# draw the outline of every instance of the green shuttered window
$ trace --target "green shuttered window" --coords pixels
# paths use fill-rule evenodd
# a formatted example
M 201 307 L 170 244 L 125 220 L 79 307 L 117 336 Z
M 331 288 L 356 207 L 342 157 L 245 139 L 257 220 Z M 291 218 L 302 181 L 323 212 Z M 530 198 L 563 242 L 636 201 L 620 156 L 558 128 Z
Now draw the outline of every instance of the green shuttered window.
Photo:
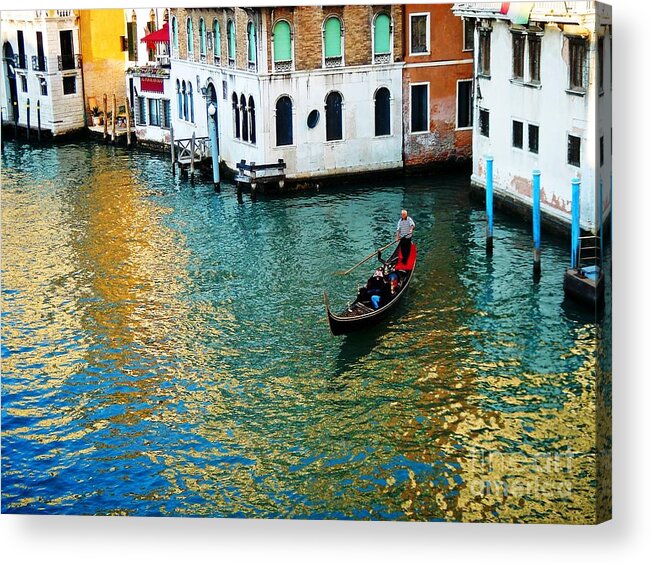
M 291 32 L 289 23 L 281 20 L 275 24 L 273 32 L 274 58 L 275 61 L 291 61 Z
M 342 57 L 341 48 L 341 21 L 336 17 L 332 16 L 326 20 L 324 33 L 325 51 L 325 57 Z
M 227 31 L 228 53 L 228 59 L 235 59 L 235 35 L 234 24 L 232 20 L 229 20 L 227 24 Z
M 374 36 L 374 54 L 383 54 L 390 53 L 390 17 L 386 14 L 382 13 L 377 16 L 375 21 Z

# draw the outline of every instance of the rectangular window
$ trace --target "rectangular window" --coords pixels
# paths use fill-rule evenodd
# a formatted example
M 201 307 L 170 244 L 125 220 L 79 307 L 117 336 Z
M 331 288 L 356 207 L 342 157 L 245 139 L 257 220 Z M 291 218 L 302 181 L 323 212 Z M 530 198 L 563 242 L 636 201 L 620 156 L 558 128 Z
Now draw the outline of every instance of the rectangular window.
M 160 127 L 160 109 L 159 100 L 150 98 L 148 100 L 148 104 L 149 126 L 156 126 Z
M 76 94 L 76 76 L 67 76 L 63 77 L 63 91 L 64 95 L 72 94 Z
M 581 141 L 580 137 L 568 135 L 568 164 L 578 167 L 582 166 L 580 163 Z
M 472 84 L 472 80 L 465 80 L 457 82 L 457 128 L 468 128 L 472 127 L 473 115 Z
M 424 132 L 429 131 L 429 114 L 428 91 L 428 84 L 411 85 L 411 133 Z
M 604 59 L 604 37 L 599 37 L 598 42 L 598 79 L 599 93 L 603 92 L 604 77 L 603 73 Z
M 18 61 L 16 67 L 22 69 L 26 69 L 27 67 L 26 56 L 24 46 L 24 36 L 23 31 L 19 30 L 17 32 L 18 58 Z
M 169 129 L 171 124 L 171 105 L 170 100 L 166 99 L 161 99 L 161 127 Z
M 539 150 L 539 125 L 528 124 L 528 142 L 529 152 L 533 153 L 538 154 Z
M 580 91 L 585 91 L 585 77 L 584 77 L 586 53 L 586 41 L 581 38 L 570 37 L 569 40 L 569 55 L 570 59 L 569 70 L 569 86 L 571 90 Z
M 70 70 L 75 68 L 76 64 L 74 52 L 73 30 L 63 30 L 59 32 L 61 57 L 60 60 L 60 70 Z
M 481 30 L 479 37 L 480 41 L 479 50 L 479 74 L 486 77 L 490 76 L 490 61 L 491 39 L 491 34 L 489 30 Z
M 522 149 L 523 147 L 523 122 L 514 120 L 512 122 L 512 147 Z
M 479 126 L 481 136 L 489 137 L 489 111 L 485 109 L 479 109 Z
M 518 33 L 512 33 L 512 79 L 520 81 L 524 80 L 524 70 L 525 48 L 525 35 Z
M 28 91 L 27 76 L 25 75 L 20 75 L 21 88 L 22 92 L 27 93 Z
M 604 152 L 605 154 L 604 147 L 604 136 L 601 136 L 600 139 L 600 166 L 603 166 L 604 164 Z
M 138 103 L 136 109 L 136 121 L 137 125 L 146 125 L 146 104 L 145 97 L 141 96 L 137 97 Z
M 40 91 L 42 96 L 47 96 L 48 92 L 47 81 L 45 78 L 41 78 L 40 81 Z
M 464 18 L 463 23 L 463 33 L 464 37 L 463 50 L 466 51 L 472 51 L 474 48 L 474 36 L 475 18 Z
M 410 17 L 410 35 L 411 39 L 410 44 L 410 54 L 420 54 L 429 52 L 429 14 L 412 14 Z
M 541 37 L 537 35 L 531 35 L 528 37 L 529 55 L 529 79 L 531 83 L 540 84 L 540 68 L 541 46 Z
M 138 59 L 137 29 L 137 22 L 127 22 L 127 42 L 129 57 L 129 61 L 137 61 Z

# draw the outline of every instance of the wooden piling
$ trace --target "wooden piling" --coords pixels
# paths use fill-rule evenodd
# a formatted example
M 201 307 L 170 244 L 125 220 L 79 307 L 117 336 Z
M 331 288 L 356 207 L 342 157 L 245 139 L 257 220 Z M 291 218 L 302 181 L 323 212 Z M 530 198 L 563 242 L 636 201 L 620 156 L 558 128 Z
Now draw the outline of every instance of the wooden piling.
M 41 121 L 40 104 L 40 100 L 38 100 L 37 103 L 37 130 L 38 140 L 40 143 L 41 139 Z
M 175 174 L 175 149 L 174 132 L 173 127 L 170 123 L 170 147 L 171 153 L 172 169 L 173 177 Z
M 131 114 L 130 110 L 129 101 L 125 96 L 126 119 L 126 130 L 127 128 L 126 137 L 127 135 L 126 144 L 127 148 L 130 148 L 131 144 Z
M 541 225 L 540 202 L 540 170 L 537 169 L 533 171 L 533 190 L 532 223 L 533 221 L 534 264 L 533 269 L 535 278 L 539 278 L 541 271 Z
M 578 269 L 578 260 L 580 240 L 580 179 L 575 176 L 572 180 L 572 218 L 571 241 L 571 269 Z
M 30 123 L 30 102 L 29 97 L 26 101 L 26 112 L 27 128 L 27 132 L 26 132 L 28 142 L 30 139 L 30 128 L 31 130 Z
M 487 218 L 486 237 L 486 252 L 489 256 L 493 254 L 493 156 L 486 156 L 486 214 Z
M 115 144 L 116 130 L 117 107 L 116 99 L 116 96 L 117 95 L 113 94 L 112 101 L 112 115 L 111 138 L 111 142 Z
M 599 233 L 600 253 L 599 262 L 600 266 L 603 265 L 604 249 L 604 235 L 603 230 L 604 226 L 603 217 L 603 182 L 600 177 L 599 192 Z
M 108 123 L 107 100 L 107 96 L 105 93 L 103 96 L 103 138 L 106 143 L 106 141 L 108 133 Z
M 195 156 L 195 139 L 196 135 L 194 131 L 192 134 L 191 143 L 191 157 L 190 168 L 191 180 L 194 181 L 195 163 L 194 164 Z

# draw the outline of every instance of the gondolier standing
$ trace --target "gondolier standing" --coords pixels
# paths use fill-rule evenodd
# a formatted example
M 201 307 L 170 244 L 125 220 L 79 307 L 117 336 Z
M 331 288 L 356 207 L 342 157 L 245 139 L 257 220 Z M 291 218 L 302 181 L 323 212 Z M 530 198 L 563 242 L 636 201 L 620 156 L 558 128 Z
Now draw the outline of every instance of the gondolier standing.
M 407 263 L 411 249 L 412 235 L 415 227 L 415 223 L 412 218 L 408 216 L 408 212 L 404 208 L 401 212 L 401 218 L 398 223 L 396 234 L 396 241 L 400 239 L 400 245 L 402 257 L 402 262 Z

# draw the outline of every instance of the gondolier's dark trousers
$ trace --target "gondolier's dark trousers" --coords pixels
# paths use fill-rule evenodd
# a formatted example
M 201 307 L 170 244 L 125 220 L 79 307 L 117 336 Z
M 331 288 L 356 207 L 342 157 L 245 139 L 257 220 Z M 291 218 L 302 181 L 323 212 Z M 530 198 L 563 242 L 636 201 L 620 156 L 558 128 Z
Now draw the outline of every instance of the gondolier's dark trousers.
M 400 247 L 402 258 L 402 262 L 405 263 L 407 262 L 410 254 L 411 248 L 411 241 L 412 243 L 411 237 L 404 236 L 400 240 Z

